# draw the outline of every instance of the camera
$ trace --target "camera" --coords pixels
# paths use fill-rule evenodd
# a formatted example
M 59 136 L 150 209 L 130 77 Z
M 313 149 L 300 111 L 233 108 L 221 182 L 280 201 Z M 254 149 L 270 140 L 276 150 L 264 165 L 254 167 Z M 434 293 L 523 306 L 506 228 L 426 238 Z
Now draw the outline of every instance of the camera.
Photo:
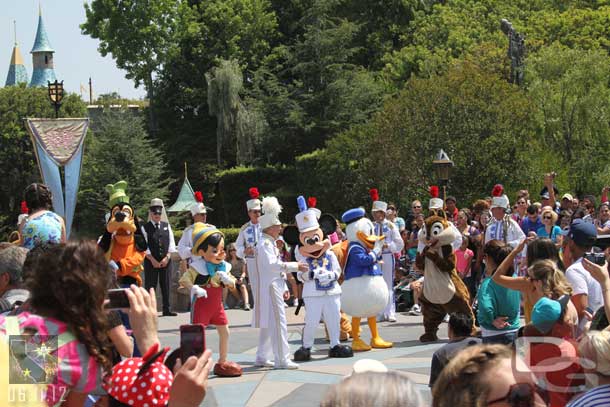
M 602 266 L 604 265 L 606 261 L 604 253 L 588 252 L 584 254 L 584 258 L 597 265 Z

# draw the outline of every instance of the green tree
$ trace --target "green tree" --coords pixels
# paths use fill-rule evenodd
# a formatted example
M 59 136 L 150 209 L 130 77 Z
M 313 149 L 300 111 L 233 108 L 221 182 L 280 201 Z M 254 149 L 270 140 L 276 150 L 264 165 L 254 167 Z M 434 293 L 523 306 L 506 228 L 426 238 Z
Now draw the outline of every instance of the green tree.
M 128 181 L 127 193 L 130 198 L 130 202 L 139 216 L 145 218 L 150 200 L 155 197 L 166 200 L 168 192 L 168 184 L 173 181 L 167 177 L 164 153 L 154 145 L 146 133 L 142 118 L 130 112 L 122 111 L 110 111 L 105 113 L 92 123 L 93 133 L 86 142 L 82 173 L 74 229 L 80 236 L 95 237 L 103 232 L 104 224 L 104 215 L 108 210 L 108 196 L 104 186 L 122 180 Z
M 310 193 L 320 188 L 321 201 L 337 210 L 367 202 L 367 188 L 377 187 L 387 201 L 404 202 L 415 197 L 425 198 L 428 186 L 435 183 L 432 159 L 442 147 L 456 163 L 448 189 L 465 206 L 475 199 L 489 194 L 494 183 L 503 183 L 508 191 L 515 191 L 536 182 L 536 174 L 532 172 L 530 145 L 536 134 L 532 105 L 522 90 L 469 62 L 453 64 L 446 73 L 428 78 L 413 78 L 399 95 L 386 101 L 382 110 L 367 124 L 355 127 L 329 141 L 325 150 L 318 155 L 316 176 L 305 175 L 314 182 L 320 180 L 319 186 L 302 180 L 311 189 L 303 192 Z
M 0 177 L 3 181 L 0 185 L 0 239 L 5 238 L 11 231 L 16 229 L 16 221 L 20 211 L 20 203 L 23 198 L 23 191 L 31 182 L 41 182 L 41 178 L 33 149 L 32 142 L 23 122 L 23 118 L 55 117 L 54 109 L 49 102 L 46 88 L 28 88 L 23 85 L 0 88 L 0 164 Z M 86 117 L 86 105 L 77 94 L 69 94 L 64 98 L 59 117 Z
M 608 140 L 610 133 L 610 57 L 603 51 L 570 49 L 558 44 L 554 44 L 527 59 L 526 80 L 530 95 L 535 104 L 537 117 L 541 127 L 544 144 L 554 152 L 557 167 L 565 169 L 570 180 L 570 186 L 579 192 L 596 191 L 609 181 L 607 158 L 610 151 Z
M 89 3 L 84 3 L 87 20 L 81 26 L 82 32 L 100 41 L 98 49 L 102 56 L 111 54 L 119 68 L 126 70 L 128 78 L 133 80 L 137 86 L 144 85 L 147 91 L 150 104 L 150 127 L 155 131 L 157 127 L 154 114 L 155 96 L 154 78 L 159 74 L 171 48 L 175 46 L 175 35 L 177 28 L 179 2 L 172 0 L 124 0 L 119 2 L 112 0 L 94 0 Z

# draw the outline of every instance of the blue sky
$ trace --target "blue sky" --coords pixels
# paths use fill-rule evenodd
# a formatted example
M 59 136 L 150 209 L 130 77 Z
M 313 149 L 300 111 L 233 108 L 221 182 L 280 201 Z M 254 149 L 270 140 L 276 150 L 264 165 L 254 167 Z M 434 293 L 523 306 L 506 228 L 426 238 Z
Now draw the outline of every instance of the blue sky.
M 57 78 L 64 81 L 64 86 L 68 91 L 80 94 L 80 84 L 88 88 L 88 77 L 92 78 L 94 95 L 116 91 L 124 97 L 138 99 L 146 96 L 143 87 L 136 89 L 133 82 L 125 78 L 125 72 L 117 68 L 111 56 L 102 57 L 97 50 L 99 42 L 86 35 L 82 35 L 79 26 L 86 19 L 82 0 L 41 0 L 43 17 L 50 42 L 55 51 L 54 59 Z M 29 76 L 32 74 L 32 61 L 30 51 L 33 45 L 38 21 L 38 8 L 39 0 L 0 0 L 0 86 L 3 86 L 7 75 L 13 44 L 13 20 L 17 20 L 17 39 Z M 82 96 L 88 101 L 88 92 Z

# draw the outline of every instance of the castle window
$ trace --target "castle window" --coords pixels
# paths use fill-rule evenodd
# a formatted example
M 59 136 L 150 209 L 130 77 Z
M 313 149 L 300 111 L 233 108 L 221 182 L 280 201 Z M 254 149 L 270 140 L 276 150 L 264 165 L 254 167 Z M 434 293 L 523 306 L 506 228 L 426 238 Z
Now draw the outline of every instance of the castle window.
M 45 55 L 45 65 L 48 65 L 48 57 L 49 56 Z

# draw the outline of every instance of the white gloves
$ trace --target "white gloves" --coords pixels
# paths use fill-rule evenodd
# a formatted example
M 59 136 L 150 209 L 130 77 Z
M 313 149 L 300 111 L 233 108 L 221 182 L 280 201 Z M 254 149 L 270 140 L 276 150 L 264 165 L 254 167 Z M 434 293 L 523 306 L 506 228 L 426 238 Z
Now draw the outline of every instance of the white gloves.
M 109 260 L 111 261 L 108 263 L 110 268 L 115 272 L 119 269 L 119 267 L 117 263 L 113 260 Z
M 202 298 L 200 297 L 207 298 L 207 291 L 203 288 L 199 286 L 196 285 L 191 288 L 191 299 L 194 295 L 195 296 L 198 298 Z
M 372 251 L 374 252 L 377 257 L 381 256 L 383 248 L 384 243 L 384 239 L 380 239 L 376 241 L 374 247 Z
M 316 273 L 316 278 L 319 282 L 319 283 L 323 285 L 327 285 L 331 283 L 331 282 L 335 280 L 335 274 L 329 271 L 323 270 L 320 271 Z
M 217 272 L 218 275 L 222 283 L 228 286 L 235 286 L 235 282 L 233 278 L 228 273 L 224 272 Z

